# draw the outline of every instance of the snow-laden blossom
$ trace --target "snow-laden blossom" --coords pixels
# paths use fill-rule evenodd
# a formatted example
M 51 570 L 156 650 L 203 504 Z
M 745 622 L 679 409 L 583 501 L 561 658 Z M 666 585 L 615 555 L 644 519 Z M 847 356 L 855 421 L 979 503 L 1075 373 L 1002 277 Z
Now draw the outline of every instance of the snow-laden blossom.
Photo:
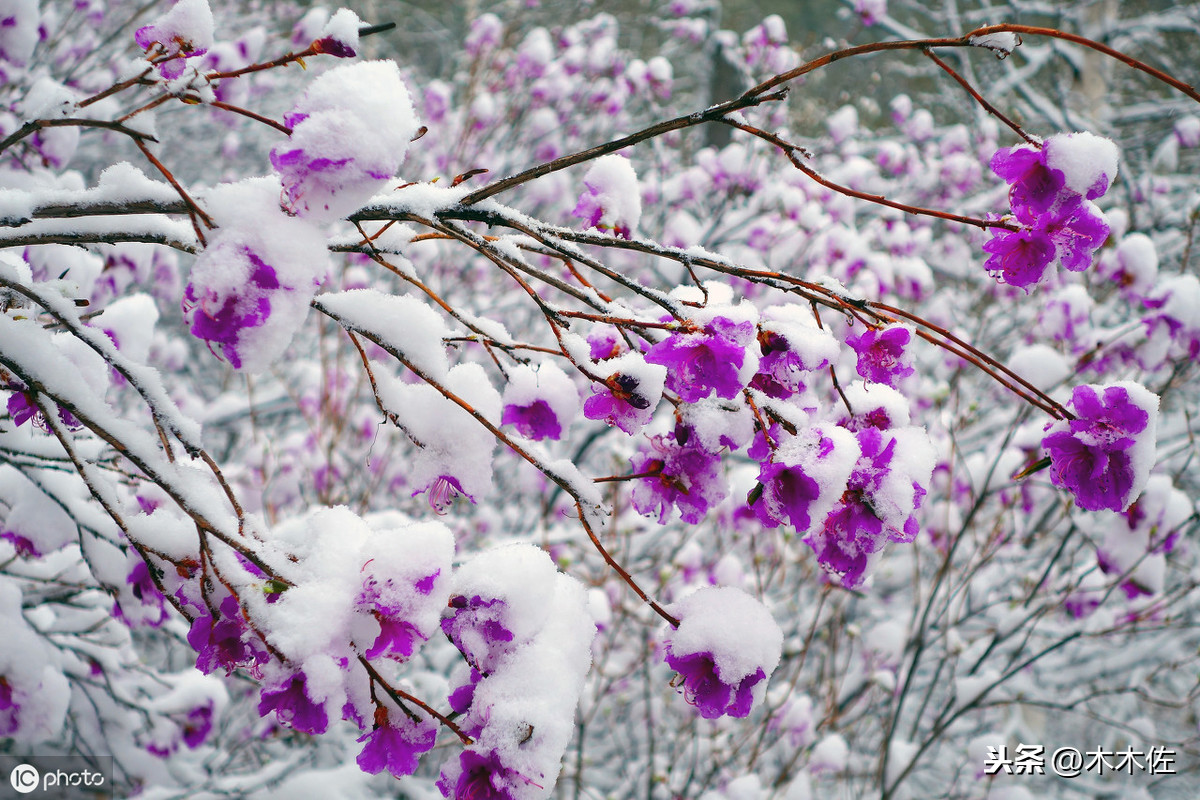
M 602 384 L 594 383 L 591 388 L 592 395 L 585 400 L 583 407 L 585 418 L 603 421 L 632 435 L 638 431 L 650 420 L 661 397 L 667 371 L 663 366 L 647 364 L 640 353 L 630 353 L 603 361 L 604 366 L 612 371 Z
M 458 769 L 453 771 L 444 771 L 436 784 L 444 797 L 456 800 L 517 800 L 521 796 L 518 788 L 528 783 L 520 774 L 506 766 L 496 752 L 490 751 L 483 753 L 469 747 L 460 754 Z
M 377 711 L 374 729 L 357 740 L 366 743 L 355 761 L 363 771 L 376 775 L 385 769 L 393 776 L 398 778 L 413 774 L 416 770 L 421 756 L 435 745 L 437 734 L 437 726 L 431 719 L 423 718 L 418 722 L 405 714 L 391 712 L 381 706 Z
M 910 365 L 911 357 L 906 349 L 911 340 L 911 332 L 902 325 L 893 324 L 880 329 L 868 328 L 861 334 L 847 336 L 846 343 L 858 354 L 857 369 L 860 376 L 866 380 L 895 387 L 901 378 L 914 374 L 914 368 Z
M 536 372 L 528 366 L 518 366 L 510 371 L 508 384 L 504 393 L 504 406 L 501 423 L 513 425 L 522 435 L 535 440 L 558 439 L 578 412 L 578 394 L 573 383 L 558 367 L 550 363 L 544 363 Z
M 685 402 L 693 403 L 714 393 L 723 399 L 732 399 L 745 387 L 746 382 L 742 380 L 741 369 L 747 357 L 747 347 L 756 339 L 754 322 L 717 316 L 697 331 L 674 333 L 652 347 L 645 356 L 647 362 L 665 367 L 667 371 L 666 386 Z
M 309 698 L 307 687 L 307 677 L 301 670 L 288 677 L 282 682 L 271 688 L 263 688 L 258 706 L 258 715 L 263 716 L 274 710 L 278 719 L 297 730 L 312 734 L 323 734 L 328 728 L 328 716 L 323 706 Z
M 469 598 L 462 595 L 454 595 L 449 600 L 450 614 L 441 620 L 442 631 L 463 654 L 472 667 L 482 672 L 488 672 L 504 655 L 513 649 L 514 633 L 504 624 L 508 611 L 505 601 L 498 598 L 486 598 L 476 595 Z
M 219 606 L 216 617 L 207 613 L 198 616 L 193 622 L 187 637 L 189 643 L 197 653 L 196 667 L 205 674 L 210 674 L 218 669 L 225 669 L 227 676 L 240 667 L 247 667 L 253 672 L 270 658 L 257 637 L 250 631 L 244 620 L 240 606 L 234 596 L 226 596 Z
M 321 75 L 311 85 L 283 122 L 293 130 L 287 142 L 272 149 L 269 159 L 282 180 L 284 205 L 294 214 L 320 222 L 331 221 L 352 212 L 383 188 L 399 167 L 418 128 L 417 116 L 394 61 L 372 61 L 343 65 Z
M 133 618 L 142 621 L 152 627 L 157 627 L 163 623 L 167 617 L 166 600 L 153 580 L 147 562 L 139 559 L 134 565 L 126 581 L 132 595 L 143 607 Z M 131 617 L 126 612 L 130 610 L 123 607 L 119 599 L 114 605 L 114 616 L 130 625 Z
M 855 437 L 848 431 L 833 426 L 825 425 L 811 428 L 783 440 L 759 470 L 757 496 L 753 491 L 748 502 L 754 513 L 765 526 L 773 528 L 788 522 L 803 535 L 819 523 L 845 491 L 850 473 L 860 454 Z
M 0 387 L 12 392 L 7 401 L 7 410 L 10 417 L 15 426 L 19 427 L 27 422 L 32 421 L 33 425 L 44 432 L 48 432 L 49 428 L 45 418 L 37 405 L 34 393 L 19 382 L 10 382 Z M 67 409 L 57 406 L 57 415 L 61 423 L 70 430 L 77 430 L 83 426 Z
M 1071 492 L 1080 508 L 1092 511 L 1101 510 L 1124 511 L 1136 499 L 1148 479 L 1154 459 L 1158 397 L 1138 384 L 1124 381 L 1106 386 L 1082 385 L 1073 389 L 1071 406 L 1076 418 L 1057 422 L 1050 426 L 1042 442 L 1051 460 L 1051 479 L 1054 484 Z
M 630 239 L 637 227 L 641 214 L 641 199 L 637 176 L 628 159 L 614 154 L 601 157 L 595 161 L 584 177 L 585 190 L 580 196 L 573 214 L 584 221 L 589 228 L 599 228 L 626 239 Z
M 1110 225 L 1092 201 L 1106 192 L 1117 172 L 1117 148 L 1111 141 L 1084 132 L 1053 136 L 1040 148 L 1022 145 L 997 151 L 991 161 L 992 171 L 1010 184 L 1009 200 L 1018 229 L 990 228 L 991 238 L 983 247 L 990 255 L 984 266 L 1006 284 L 1026 289 L 1040 282 L 1056 259 L 1068 270 L 1081 271 L 1090 266 L 1096 251 L 1107 238 Z
M 631 465 L 634 474 L 645 475 L 635 482 L 631 495 L 633 506 L 643 515 L 657 514 L 660 523 L 665 523 L 671 518 L 673 509 L 678 508 L 681 519 L 692 524 L 698 523 L 712 506 L 720 502 L 726 495 L 725 484 L 720 473 L 720 455 L 704 448 L 697 437 L 688 437 L 686 443 L 681 444 L 675 433 L 650 437 L 650 449 L 639 453 L 632 458 Z
M 177 78 L 183 73 L 188 58 L 204 55 L 213 44 L 214 26 L 212 13 L 206 0 L 179 0 L 168 12 L 151 24 L 140 28 L 135 33 L 135 41 L 157 64 L 157 69 L 162 77 L 169 80 Z
M 362 24 L 361 20 L 350 9 L 342 8 L 333 14 L 311 46 L 316 52 L 340 58 L 348 58 L 356 55 L 359 44 L 359 29 Z
M 242 367 L 242 358 L 238 347 L 245 329 L 262 326 L 271 314 L 271 295 L 282 288 L 274 268 L 267 264 L 253 251 L 246 247 L 241 247 L 241 259 L 247 276 L 240 292 L 222 294 L 213 288 L 205 289 L 190 282 L 185 290 L 183 308 L 191 320 L 191 334 L 206 341 L 235 368 Z
M 304 222 L 287 217 L 278 207 L 279 184 L 271 179 L 253 179 L 216 188 L 208 196 L 213 216 L 219 227 L 193 265 L 182 304 L 192 334 L 207 342 L 211 351 L 237 368 L 257 372 L 276 362 L 304 321 L 312 299 L 328 265 L 325 241 L 320 232 Z
M 841 584 L 847 588 L 855 588 L 861 584 L 878 554 L 887 542 L 910 543 L 920 531 L 916 515 L 926 493 L 935 460 L 935 453 L 924 430 L 912 428 L 883 431 L 874 427 L 863 427 L 855 433 L 860 454 L 843 493 L 822 525 L 813 530 L 804 540 L 816 554 L 818 563 L 828 572 L 839 577 Z
M 782 633 L 766 608 L 757 600 L 739 589 L 731 587 L 704 587 L 671 606 L 669 610 L 679 618 L 681 624 L 671 633 L 666 645 L 666 663 L 680 675 L 676 680 L 688 702 L 696 707 L 702 718 L 713 719 L 726 715 L 737 717 L 747 717 L 755 700 L 763 696 L 766 682 L 779 662 L 782 646 Z

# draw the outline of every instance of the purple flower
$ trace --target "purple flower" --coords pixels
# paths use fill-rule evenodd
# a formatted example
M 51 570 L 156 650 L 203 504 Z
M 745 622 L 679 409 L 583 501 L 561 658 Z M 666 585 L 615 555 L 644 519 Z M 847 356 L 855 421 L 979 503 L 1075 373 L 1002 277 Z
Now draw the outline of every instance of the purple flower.
M 32 540 L 18 533 L 11 531 L 4 531 L 0 533 L 0 539 L 8 540 L 15 548 L 17 556 L 24 559 L 39 558 L 43 555 Z
M 677 657 L 668 642 L 666 660 L 669 667 L 678 673 L 685 699 L 697 708 L 704 719 L 715 719 L 725 715 L 740 718 L 748 717 L 753 701 L 753 687 L 767 677 L 761 666 L 753 673 L 732 684 L 722 680 L 712 654 L 708 652 L 699 652 Z
M 783 335 L 773 331 L 760 331 L 757 337 L 762 355 L 757 372 L 750 383 L 751 387 L 762 391 L 770 397 L 780 399 L 786 399 L 806 389 L 804 381 L 804 373 L 821 368 L 828 365 L 828 359 L 823 359 L 815 365 L 805 363 L 804 358 L 792 349 L 788 339 Z
M 997 150 L 991 161 L 991 167 L 994 173 L 1010 184 L 1010 204 L 1017 217 L 1028 224 L 1055 205 L 1064 189 L 1064 178 L 1061 172 L 1051 170 L 1046 164 L 1045 151 L 1026 145 Z
M 861 585 L 871 561 L 871 556 L 882 548 L 885 541 L 883 522 L 865 502 L 861 492 L 849 492 L 827 518 L 822 529 L 803 539 L 816 553 L 818 562 L 826 571 L 840 576 L 842 585 L 847 588 L 855 588 Z
M 169 80 L 177 78 L 183 73 L 186 59 L 205 54 L 213 42 L 213 22 L 212 15 L 206 0 L 181 0 L 154 23 L 140 28 L 135 33 L 135 40 L 139 47 L 148 51 L 148 56 L 159 61 L 157 68 L 162 77 Z
M 28 421 L 32 421 L 33 425 L 43 432 L 48 432 L 49 428 L 43 415 L 37 405 L 34 393 L 21 383 L 14 382 L 6 384 L 2 387 L 13 392 L 7 400 L 7 410 L 15 426 L 19 427 Z M 66 409 L 58 406 L 57 414 L 61 423 L 70 430 L 77 430 L 84 426 Z
M 308 697 L 306 687 L 306 676 L 300 671 L 291 676 L 286 682 L 272 689 L 263 689 L 257 712 L 264 717 L 269 711 L 275 711 L 277 718 L 281 721 L 300 731 L 312 734 L 322 734 L 328 729 L 328 717 L 323 706 L 314 702 Z
M 720 502 L 727 493 L 719 471 L 720 456 L 700 447 L 696 437 L 689 436 L 687 445 L 679 444 L 674 432 L 666 436 L 656 435 L 650 440 L 651 450 L 634 456 L 630 464 L 634 474 L 653 473 L 637 480 L 631 494 L 632 503 L 640 514 L 649 515 L 657 512 L 659 522 L 665 524 L 671 517 L 673 508 L 678 508 L 682 520 L 691 524 L 698 524 L 711 506 Z
M 518 796 L 517 787 L 531 783 L 518 773 L 504 765 L 497 753 L 490 750 L 486 755 L 467 748 L 460 755 L 456 780 L 452 773 L 444 771 L 437 784 L 444 797 L 456 800 L 515 800 Z
M 788 520 L 798 531 L 807 531 L 811 525 L 810 508 L 821 496 L 821 485 L 799 465 L 791 465 L 780 462 L 769 462 L 761 465 L 758 480 L 761 490 L 759 496 L 750 503 L 754 512 L 765 527 L 774 528 Z M 822 437 L 822 443 L 826 454 L 833 450 L 833 441 Z
M 545 400 L 539 399 L 529 405 L 523 406 L 509 404 L 504 407 L 501 423 L 514 425 L 523 436 L 539 441 L 546 438 L 559 439 L 562 432 L 561 424 L 549 404 Z
M 1094 253 L 1107 239 L 1110 229 L 1108 223 L 1092 203 L 1077 198 L 1073 202 L 1065 203 L 1045 220 L 1045 232 L 1055 246 L 1058 257 L 1065 268 L 1072 271 L 1083 271 L 1092 264 Z
M 472 667 L 485 674 L 491 672 L 503 656 L 511 651 L 514 635 L 504 623 L 508 608 L 503 600 L 496 598 L 486 599 L 478 595 L 468 598 L 462 595 L 454 595 L 449 601 L 450 615 L 443 618 L 441 622 L 442 631 L 460 651 Z
M 244 621 L 239 604 L 234 596 L 227 596 L 220 605 L 218 619 L 206 614 L 195 618 L 187 637 L 188 641 L 198 654 L 196 667 L 203 673 L 210 674 L 219 668 L 225 669 L 227 676 L 240 667 L 248 667 L 252 673 L 268 660 L 268 655 Z
M 660 394 L 645 392 L 640 379 L 631 375 L 614 373 L 602 384 L 592 384 L 593 395 L 584 401 L 584 416 L 589 419 L 604 421 L 611 426 L 615 426 L 632 435 L 648 422 Z
M 652 347 L 645 355 L 646 362 L 667 367 L 666 386 L 687 403 L 692 403 L 709 396 L 714 391 L 720 398 L 733 399 L 747 384 L 738 376 L 746 356 L 746 348 L 753 339 L 755 327 L 751 321 L 738 322 L 722 317 L 717 317 L 700 331 L 689 333 L 675 333 Z
M 183 736 L 183 741 L 189 749 L 195 749 L 205 741 L 212 729 L 214 713 L 213 702 L 211 699 L 189 711 L 182 726 Z
M 445 515 L 453 502 L 459 495 L 466 497 L 471 503 L 475 502 L 474 498 L 465 492 L 457 478 L 447 475 L 440 475 L 432 481 L 426 488 L 415 491 L 412 496 L 416 496 L 427 491 L 427 499 L 432 510 L 439 516 Z
M 862 334 L 849 336 L 846 341 L 858 354 L 857 369 L 860 376 L 867 380 L 894 387 L 901 378 L 914 374 L 913 368 L 908 365 L 905 349 L 911 339 L 911 335 L 907 328 L 894 323 L 880 330 L 868 328 Z
M 1070 491 L 1081 508 L 1094 511 L 1103 509 L 1122 511 L 1130 505 L 1148 476 L 1149 466 L 1144 456 L 1152 454 L 1154 430 L 1151 414 L 1157 407 L 1157 398 L 1144 389 L 1133 384 L 1118 384 L 1104 387 L 1102 396 L 1097 390 L 1100 386 L 1084 385 L 1075 387 L 1071 402 L 1076 418 L 1055 423 L 1042 443 L 1051 458 L 1051 480 L 1055 485 Z M 1136 467 L 1133 456 L 1141 456 Z
M 1055 255 L 1054 243 L 1045 232 L 1025 228 L 1015 231 L 994 227 L 989 229 L 991 237 L 983 246 L 983 250 L 991 254 L 985 263 L 986 270 L 1005 284 L 1025 289 L 1040 282 L 1048 266 L 1053 262 Z
M 458 714 L 465 714 L 473 703 L 475 691 L 483 676 L 477 669 L 471 667 L 468 682 L 453 689 L 448 696 L 448 702 L 452 710 Z
M 159 627 L 167 617 L 166 599 L 159 590 L 152 577 L 147 563 L 143 560 L 139 560 L 134 566 L 127 578 L 127 583 L 130 587 L 130 594 L 144 606 L 157 608 L 150 616 L 139 615 L 139 619 L 152 627 Z M 114 616 L 130 625 L 119 600 L 114 605 Z
M 416 771 L 420 756 L 434 747 L 437 736 L 437 726 L 430 720 L 415 721 L 406 715 L 401 714 L 397 724 L 391 724 L 391 714 L 381 707 L 376 714 L 376 726 L 372 731 L 359 738 L 359 742 L 366 742 L 356 760 L 359 767 L 367 773 L 377 774 L 385 769 L 396 778 L 408 776 Z
M 240 257 L 246 261 L 248 280 L 235 291 L 228 287 L 223 290 L 201 287 L 191 283 L 186 287 L 182 306 L 186 317 L 191 321 L 191 334 L 208 342 L 210 350 L 226 359 L 235 368 L 242 367 L 242 357 L 238 349 L 244 329 L 262 326 L 271 314 L 269 294 L 282 288 L 274 269 L 247 247 L 239 247 Z
M 18 716 L 20 711 L 20 706 L 14 699 L 11 685 L 6 677 L 0 675 L 0 736 L 7 736 L 15 732 L 19 726 Z
M 381 627 L 381 632 L 373 644 L 364 654 L 366 658 L 371 659 L 384 656 L 399 660 L 404 660 L 412 655 L 418 641 L 425 641 L 418 629 L 409 622 L 385 617 L 376 612 L 376 616 Z

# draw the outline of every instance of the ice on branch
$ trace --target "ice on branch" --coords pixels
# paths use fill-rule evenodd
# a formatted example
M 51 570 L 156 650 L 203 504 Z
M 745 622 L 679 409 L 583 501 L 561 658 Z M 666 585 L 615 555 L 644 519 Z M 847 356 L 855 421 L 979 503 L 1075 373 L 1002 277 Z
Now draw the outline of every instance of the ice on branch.
M 186 66 L 186 59 L 205 54 L 214 43 L 214 23 L 212 13 L 206 0 L 179 0 L 169 11 L 153 23 L 138 29 L 135 33 L 135 40 L 140 47 L 147 51 L 148 58 L 155 62 L 160 75 L 169 81 L 181 76 Z
M 757 600 L 739 589 L 728 587 L 704 587 L 668 608 L 681 622 L 666 642 L 666 660 L 669 667 L 679 673 L 676 682 L 686 699 L 707 720 L 723 716 L 747 717 L 753 705 L 764 696 L 767 682 L 779 662 L 782 649 L 782 632 L 768 610 Z
M 1010 54 L 1021 43 L 1020 39 L 1015 33 L 1004 31 L 993 33 L 971 36 L 968 41 L 971 46 L 979 47 L 991 50 L 1002 58 Z
M 631 238 L 636 230 L 641 216 L 641 198 L 637 176 L 628 159 L 616 154 L 601 157 L 595 161 L 584 177 L 585 190 L 580 196 L 573 215 L 584 220 L 588 227 L 601 229 L 627 239 Z
M 214 354 L 240 369 L 257 373 L 278 360 L 307 316 L 309 304 L 328 271 L 329 260 L 323 236 L 311 226 L 278 210 L 278 182 L 265 177 L 222 186 L 205 197 L 214 219 L 220 226 L 192 268 L 182 302 L 192 334 L 206 341 Z
M 1091 511 L 1101 510 L 1124 511 L 1137 499 L 1148 479 L 1155 460 L 1157 419 L 1159 398 L 1138 383 L 1123 381 L 1109 385 L 1084 385 L 1075 387 L 1070 404 L 1076 418 L 1050 424 L 1042 443 L 1051 460 L 1051 478 L 1054 484 L 1071 492 L 1080 508 Z
M 276 146 L 270 153 L 271 164 L 280 176 L 283 186 L 283 203 L 292 213 L 321 223 L 341 218 L 363 205 L 395 175 L 419 126 L 415 111 L 396 64 L 387 60 L 342 65 L 318 77 L 283 121 L 293 130 L 287 143 Z

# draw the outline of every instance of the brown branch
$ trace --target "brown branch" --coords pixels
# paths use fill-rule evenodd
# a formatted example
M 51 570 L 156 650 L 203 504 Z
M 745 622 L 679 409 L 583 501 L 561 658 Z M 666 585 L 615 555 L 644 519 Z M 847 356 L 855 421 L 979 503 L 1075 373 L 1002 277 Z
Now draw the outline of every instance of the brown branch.
M 1027 142 L 1036 146 L 1040 146 L 1040 141 L 1026 133 L 1019 125 L 988 102 L 969 82 L 929 48 L 924 48 L 921 52 L 941 68 L 965 89 L 972 97 L 978 103 L 991 115 L 1006 125 Z

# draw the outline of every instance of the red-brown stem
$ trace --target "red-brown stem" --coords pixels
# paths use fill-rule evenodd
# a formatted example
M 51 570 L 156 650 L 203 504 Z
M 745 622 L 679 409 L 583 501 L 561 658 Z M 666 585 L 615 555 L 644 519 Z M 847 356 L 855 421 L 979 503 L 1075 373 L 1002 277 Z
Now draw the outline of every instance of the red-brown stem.
M 207 243 L 199 224 L 199 220 L 203 221 L 210 229 L 216 226 L 209 216 L 199 207 L 173 175 L 150 151 L 148 147 L 140 140 L 134 139 L 135 144 L 143 154 L 158 170 L 177 192 L 184 203 L 188 206 L 194 229 L 200 244 L 205 247 Z
M 448 728 L 457 736 L 464 745 L 470 745 L 474 743 L 473 739 L 465 734 L 452 720 L 434 709 L 422 700 L 408 693 L 389 684 L 370 663 L 364 656 L 360 655 L 359 660 L 364 666 L 372 680 L 379 685 L 401 706 L 406 702 L 416 705 Z
M 659 468 L 640 473 L 625 475 L 618 475 L 596 478 L 592 479 L 594 483 L 609 482 L 618 482 L 627 481 L 644 478 L 657 477 L 662 474 L 662 469 Z
M 1036 146 L 1040 146 L 1040 142 L 1025 132 L 1019 125 L 997 109 L 980 94 L 969 82 L 929 48 L 924 48 L 921 52 L 930 59 L 957 82 L 991 115 L 1002 122 L 1027 142 Z
M 276 129 L 286 135 L 290 136 L 292 132 L 291 128 L 277 121 L 244 108 L 220 101 L 214 100 L 206 104 L 207 105 L 247 117 Z
M 721 119 L 722 123 L 751 134 L 779 147 L 792 164 L 810 178 L 828 189 L 853 198 L 863 200 L 899 210 L 917 216 L 927 216 L 974 226 L 982 229 L 1001 228 L 1014 231 L 1019 230 L 1019 226 L 1014 223 L 966 216 L 924 207 L 915 206 L 888 199 L 884 196 L 860 191 L 836 183 L 826 178 L 803 162 L 795 153 L 799 148 L 776 135 L 756 127 L 730 119 Z
M 967 352 L 980 362 L 985 363 L 1029 391 L 1040 400 L 1034 404 L 1062 419 L 1075 419 L 1074 415 L 1058 402 L 1000 362 L 961 339 L 946 329 L 907 311 L 878 301 L 868 301 L 867 306 L 910 320 L 918 325 L 933 331 L 946 340 L 953 343 Z M 1016 392 L 1027 399 L 1026 395 L 1010 386 Z

